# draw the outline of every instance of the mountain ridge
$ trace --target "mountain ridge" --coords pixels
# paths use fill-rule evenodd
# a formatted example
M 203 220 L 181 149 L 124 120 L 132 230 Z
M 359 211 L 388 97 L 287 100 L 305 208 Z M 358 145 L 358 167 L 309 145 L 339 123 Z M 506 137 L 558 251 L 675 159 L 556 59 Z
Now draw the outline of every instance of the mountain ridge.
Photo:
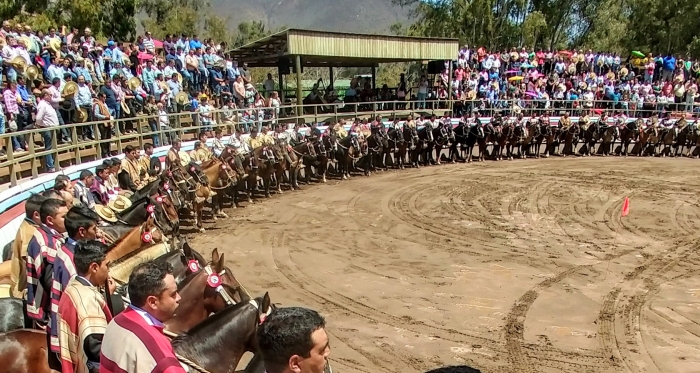
M 409 10 L 394 5 L 388 0 L 355 0 L 350 2 L 334 0 L 211 0 L 211 7 L 213 11 L 228 20 L 229 26 L 236 28 L 239 23 L 250 20 L 263 21 L 268 29 L 275 30 L 282 28 L 297 28 L 329 31 L 388 34 L 390 26 L 396 22 L 409 23 Z

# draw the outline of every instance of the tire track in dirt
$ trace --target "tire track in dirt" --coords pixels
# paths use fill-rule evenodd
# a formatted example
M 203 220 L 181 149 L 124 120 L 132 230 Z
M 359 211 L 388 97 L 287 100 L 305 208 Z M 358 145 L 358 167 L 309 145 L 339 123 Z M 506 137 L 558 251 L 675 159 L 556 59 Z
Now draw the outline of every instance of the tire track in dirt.
M 501 348 L 499 343 L 487 338 L 425 323 L 406 316 L 398 317 L 354 300 L 327 287 L 306 276 L 294 263 L 289 252 L 289 244 L 287 235 L 283 232 L 273 232 L 276 238 L 270 242 L 272 248 L 270 254 L 276 268 L 283 281 L 292 287 L 316 300 L 320 304 L 341 313 L 349 313 L 358 318 L 366 320 L 370 324 L 381 324 L 419 334 L 460 344 L 475 342 L 480 345 L 496 352 Z M 397 366 L 409 366 L 422 372 L 427 368 L 422 361 L 409 354 L 398 352 L 386 343 L 378 346 L 386 354 L 392 356 L 392 361 L 383 361 L 357 347 L 352 348 L 361 354 L 375 365 L 387 372 L 394 372 Z M 342 342 L 352 347 L 352 343 L 346 339 Z M 459 340 L 452 338 L 458 336 Z

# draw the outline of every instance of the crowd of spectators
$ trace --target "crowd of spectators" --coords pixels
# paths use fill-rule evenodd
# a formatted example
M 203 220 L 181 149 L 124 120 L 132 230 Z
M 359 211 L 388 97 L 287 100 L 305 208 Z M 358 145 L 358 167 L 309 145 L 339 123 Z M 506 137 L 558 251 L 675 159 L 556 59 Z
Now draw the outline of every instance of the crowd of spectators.
M 263 92 L 257 91 L 246 63 L 240 65 L 224 53 L 227 45 L 208 39 L 200 40 L 197 35 L 167 35 L 162 41 L 154 39 L 148 30 L 132 44 L 113 40 L 97 41 L 89 28 L 82 30 L 66 28 L 34 31 L 31 26 L 4 21 L 0 30 L 0 61 L 3 70 L 0 78 L 5 83 L 0 112 L 0 134 L 34 128 L 55 128 L 57 131 L 43 131 L 44 148 L 50 150 L 54 133 L 59 144 L 72 141 L 71 129 L 65 124 L 124 119 L 118 126 L 106 124 L 100 126 L 99 139 L 109 139 L 116 134 L 132 134 L 136 132 L 135 122 L 127 120 L 143 114 L 150 116 L 149 125 L 153 132 L 170 124 L 168 114 L 176 112 L 192 112 L 197 123 L 209 128 L 215 121 L 212 111 L 222 108 L 227 110 L 224 120 L 240 120 L 246 123 L 246 129 L 252 123 L 276 118 L 281 104 L 270 75 L 262 86 L 270 88 Z M 4 155 L 8 146 L 15 152 L 22 152 L 28 149 L 27 138 L 16 136 L 0 144 L 0 155 Z M 78 127 L 77 134 L 80 140 L 92 140 L 98 137 L 91 126 Z M 112 156 L 109 144 L 104 143 L 101 150 L 101 157 Z M 51 172 L 54 168 L 53 157 L 46 157 L 46 169 Z M 160 146 L 160 137 L 153 135 L 153 145 Z
M 466 46 L 461 48 L 453 65 L 454 73 L 449 77 L 447 65 L 438 79 L 436 97 L 446 99 L 451 84 L 453 99 L 463 102 L 455 110 L 462 111 L 475 109 L 488 111 L 517 109 L 533 112 L 568 112 L 574 115 L 594 114 L 603 110 L 611 110 L 630 117 L 667 116 L 674 112 L 698 113 L 698 79 L 700 75 L 700 64 L 695 61 L 678 58 L 670 54 L 663 55 L 633 51 L 627 56 L 617 54 L 578 50 L 529 50 L 525 48 L 513 48 L 509 51 L 490 52 L 482 48 L 470 49 Z M 428 81 L 423 77 L 419 86 L 427 87 Z M 419 99 L 425 97 L 426 89 L 419 93 Z

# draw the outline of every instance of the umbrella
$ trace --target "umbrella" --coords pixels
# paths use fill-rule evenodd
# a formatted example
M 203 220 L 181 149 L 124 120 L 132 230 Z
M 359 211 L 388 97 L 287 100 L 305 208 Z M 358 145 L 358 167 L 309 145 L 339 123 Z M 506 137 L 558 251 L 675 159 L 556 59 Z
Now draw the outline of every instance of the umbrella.
M 530 68 L 534 67 L 532 65 L 528 63 L 525 63 L 520 66 L 522 68 Z
M 519 81 L 524 79 L 524 77 L 522 76 L 513 76 L 508 79 L 508 81 Z
M 154 58 L 153 55 L 150 54 L 145 52 L 139 52 L 137 57 L 138 57 L 139 60 L 151 60 Z
M 567 56 L 571 56 L 572 54 L 573 53 L 567 50 L 562 50 L 558 52 L 560 55 Z
M 516 74 L 520 72 L 519 70 L 509 70 L 504 73 L 506 74 Z
M 642 52 L 638 51 L 632 51 L 631 54 L 636 57 L 643 58 L 645 56 Z
M 538 97 L 538 94 L 536 92 L 528 91 L 526 92 L 525 93 L 525 94 L 531 97 L 536 98 Z
M 155 49 L 162 49 L 164 45 L 162 41 L 154 39 L 153 41 Z

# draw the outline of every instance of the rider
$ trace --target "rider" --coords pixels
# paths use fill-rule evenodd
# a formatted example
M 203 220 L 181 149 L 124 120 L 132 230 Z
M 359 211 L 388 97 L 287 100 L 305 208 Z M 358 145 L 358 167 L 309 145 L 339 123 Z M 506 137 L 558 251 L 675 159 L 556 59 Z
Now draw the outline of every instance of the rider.
M 436 122 L 436 118 L 437 118 L 435 114 L 433 114 L 430 119 L 430 120 L 426 121 L 423 123 L 425 127 L 428 141 L 433 141 L 433 130 L 439 126 L 439 122 Z
M 212 159 L 212 153 L 207 146 L 207 142 L 208 138 L 207 137 L 206 132 L 199 132 L 199 147 L 195 142 L 195 149 L 191 152 L 190 157 L 191 155 L 192 160 L 199 164 L 201 164 Z
M 311 143 L 313 144 L 314 143 L 320 139 L 322 135 L 322 132 L 317 127 L 317 123 L 313 122 L 315 123 L 312 123 L 307 136 L 306 135 L 306 140 Z
M 181 168 L 181 161 L 179 156 L 179 152 L 181 148 L 181 139 L 175 138 L 172 142 L 171 148 L 168 151 L 165 161 L 165 169 L 172 172 L 176 168 Z
M 412 128 L 415 129 L 416 127 L 416 122 L 415 122 L 413 114 L 411 114 L 413 113 L 409 114 L 406 121 L 406 125 L 408 128 Z
M 250 133 L 250 137 L 248 139 L 248 145 L 254 150 L 261 147 L 263 148 L 263 154 L 269 159 L 274 161 L 274 154 L 268 149 L 266 139 L 261 136 L 258 136 L 257 128 L 253 128 Z
M 292 167 L 296 166 L 295 162 L 292 162 L 288 152 L 293 151 L 293 149 L 290 144 L 291 134 L 283 129 L 282 125 L 277 125 L 275 129 L 277 137 L 277 139 L 281 146 L 283 145 L 287 148 L 282 152 L 283 156 L 288 164 Z
M 233 148 L 234 152 L 234 160 L 238 174 L 242 176 L 242 178 L 246 178 L 245 171 L 243 165 L 244 159 L 245 161 L 245 156 L 249 154 L 251 150 L 247 142 L 239 140 L 241 134 L 240 130 L 236 130 L 235 134 L 229 138 L 229 145 Z M 251 166 L 254 167 L 254 160 L 255 159 L 251 158 Z
M 565 112 L 563 116 L 560 119 L 558 124 L 559 128 L 562 132 L 567 132 L 572 123 L 570 118 L 568 112 Z
M 215 138 L 213 139 L 212 150 L 214 154 L 218 157 L 220 156 L 225 148 L 225 145 L 223 144 L 222 137 L 223 136 L 222 131 L 220 128 L 216 128 L 215 131 Z

